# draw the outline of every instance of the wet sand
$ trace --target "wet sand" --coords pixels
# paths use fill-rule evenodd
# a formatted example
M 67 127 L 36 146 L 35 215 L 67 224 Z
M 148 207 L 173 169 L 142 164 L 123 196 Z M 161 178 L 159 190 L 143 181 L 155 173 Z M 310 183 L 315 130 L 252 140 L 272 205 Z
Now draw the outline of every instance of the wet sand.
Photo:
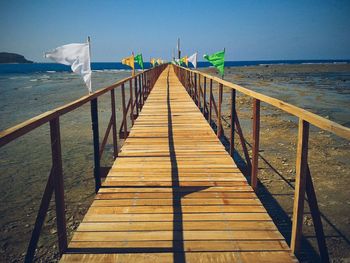
M 0 199 L 1 204 L 0 215 L 0 262 L 22 262 L 51 164 L 48 126 L 46 125 L 1 149 L 0 156 L 0 187 L 2 195 Z M 349 85 L 350 69 L 348 65 L 302 65 L 284 66 L 237 67 L 226 69 L 226 79 L 242 85 L 307 108 L 317 113 L 349 126 L 348 112 L 349 108 L 349 89 L 340 89 L 337 83 Z M 350 143 L 313 127 L 310 134 L 309 163 L 324 224 L 331 259 L 335 262 L 345 262 L 350 259 L 350 200 L 350 191 L 348 187 L 350 180 Z M 259 167 L 259 193 L 268 211 L 283 234 L 289 241 L 290 225 L 290 217 L 292 213 L 294 180 L 295 176 L 295 148 L 297 137 L 297 120 L 263 103 L 261 107 L 261 137 Z M 64 167 L 67 220 L 67 229 L 69 237 L 79 224 L 91 203 L 94 193 L 92 141 L 89 104 L 61 118 L 63 163 Z M 57 239 L 54 204 L 52 203 L 38 246 L 37 256 L 38 262 L 49 262 L 57 260 Z M 248 97 L 237 94 L 237 110 L 246 140 L 251 144 L 251 108 L 252 102 Z M 303 257 L 305 261 L 314 262 L 316 258 L 317 246 L 310 214 L 306 213 L 304 217 L 303 233 L 307 237 Z M 109 95 L 99 99 L 100 136 L 104 133 L 110 115 Z M 223 111 L 225 134 L 229 132 L 229 90 L 225 90 Z M 101 166 L 111 165 L 112 152 L 110 139 Z M 329 76 L 329 86 L 325 85 L 323 91 L 317 90 L 317 85 L 326 80 L 321 76 Z M 108 78 L 106 82 L 121 78 L 123 74 L 110 76 L 100 75 L 100 80 Z M 78 97 L 75 93 L 73 98 L 57 98 L 57 105 L 61 105 Z M 25 113 L 12 120 L 12 125 L 29 117 Z M 305 82 L 309 82 L 311 93 L 302 86 L 294 90 L 288 88 L 296 87 Z M 117 119 L 121 120 L 120 101 L 117 96 Z M 338 93 L 331 96 L 333 91 L 328 88 L 334 84 Z M 235 148 L 242 154 L 237 135 Z M 39 104 L 42 100 L 39 90 L 35 95 Z M 327 104 L 328 99 L 318 95 L 326 94 L 333 99 Z M 43 107 L 35 110 L 43 113 L 47 102 L 43 102 Z M 25 107 L 17 109 L 14 105 L 12 111 L 25 111 Z M 215 74 L 214 69 L 203 69 L 207 72 Z M 335 108 L 345 108 L 345 110 L 332 110 Z M 320 79 L 315 79 L 315 75 L 319 75 Z M 338 73 L 332 77 L 333 72 Z

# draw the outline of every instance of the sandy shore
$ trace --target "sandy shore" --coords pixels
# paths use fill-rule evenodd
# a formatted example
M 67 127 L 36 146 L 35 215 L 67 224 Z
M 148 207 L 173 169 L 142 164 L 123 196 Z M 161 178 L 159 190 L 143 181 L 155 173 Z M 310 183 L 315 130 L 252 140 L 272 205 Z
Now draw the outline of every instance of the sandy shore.
M 42 127 L 37 134 L 32 133 L 3 148 L 0 155 L 1 171 L 5 175 L 1 181 L 1 213 L 0 262 L 22 262 L 28 242 L 50 166 L 50 155 L 41 152 L 49 153 L 48 127 Z M 350 81 L 350 65 L 274 65 L 276 66 L 238 67 L 226 69 L 226 79 L 247 87 L 301 106 L 345 125 L 349 125 L 349 105 L 345 102 L 349 97 L 349 89 L 339 89 L 342 85 L 347 87 Z M 350 181 L 350 143 L 313 127 L 310 134 L 309 163 L 323 220 L 330 255 L 333 262 L 350 262 L 350 191 L 348 185 Z M 261 108 L 261 137 L 259 167 L 259 196 L 282 233 L 289 241 L 290 225 L 290 217 L 292 213 L 294 180 L 295 176 L 295 148 L 297 137 L 297 119 L 262 103 Z M 67 215 L 67 230 L 70 237 L 81 221 L 94 196 L 94 184 L 92 172 L 92 150 L 89 105 L 62 119 L 62 143 L 65 180 Z M 54 204 L 52 203 L 38 246 L 37 256 L 38 262 L 51 262 L 57 260 L 57 240 Z M 306 204 L 303 231 L 305 238 L 302 260 L 306 262 L 317 262 L 317 244 L 314 235 L 312 220 Z M 251 143 L 251 132 L 252 100 L 237 93 L 237 109 L 247 143 Z M 103 133 L 109 119 L 109 97 L 105 96 L 100 102 L 101 135 Z M 225 90 L 223 112 L 225 134 L 229 134 L 229 90 Z M 111 164 L 112 148 L 108 144 L 102 165 L 107 166 Z M 241 147 L 237 135 L 235 148 L 242 155 Z M 120 105 L 117 101 L 117 119 L 121 119 Z M 324 88 L 318 90 L 318 85 L 329 81 L 329 86 L 320 85 Z M 338 93 L 334 93 L 329 87 L 336 85 Z M 205 71 L 215 75 L 214 69 L 203 69 Z M 11 200 L 6 208 L 4 204 L 5 200 Z M 31 149 L 30 154 L 22 149 Z M 308 82 L 307 87 L 300 84 Z

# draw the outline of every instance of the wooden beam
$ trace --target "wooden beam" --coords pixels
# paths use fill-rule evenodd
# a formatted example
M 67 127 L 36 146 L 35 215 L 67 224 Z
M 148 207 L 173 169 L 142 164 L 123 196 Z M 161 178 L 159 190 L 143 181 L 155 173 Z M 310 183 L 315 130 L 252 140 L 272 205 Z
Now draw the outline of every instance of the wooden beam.
M 35 252 L 40 235 L 42 227 L 44 223 L 48 209 L 50 204 L 50 200 L 51 200 L 54 188 L 53 177 L 53 169 L 51 168 L 50 174 L 48 179 L 40 205 L 31 237 L 27 250 L 24 262 L 29 263 L 33 262 L 34 256 L 35 256 Z
M 134 110 L 133 95 L 132 83 L 132 79 L 131 78 L 129 82 L 130 92 L 130 96 L 131 106 L 130 111 L 131 109 L 130 116 L 130 117 L 132 125 L 134 124 Z
M 206 119 L 207 117 L 208 110 L 206 110 L 207 108 L 206 89 L 206 77 L 204 77 L 204 87 L 203 102 L 203 114 Z
M 217 132 L 217 137 L 220 138 L 222 134 L 222 126 L 221 113 L 222 103 L 223 89 L 223 85 L 221 84 L 219 84 L 218 105 L 218 117 L 217 115 L 218 119 Z
M 237 133 L 239 136 L 242 148 L 246 160 L 248 172 L 249 175 L 251 168 L 251 163 L 248 150 L 246 144 L 246 143 L 241 127 L 237 113 L 237 111 L 236 110 L 234 116 L 235 120 L 235 124 L 237 129 Z
M 256 190 L 257 186 L 258 165 L 259 144 L 259 140 L 260 122 L 260 101 L 256 99 L 253 99 L 253 134 L 252 155 L 252 159 L 251 180 L 251 185 L 254 190 Z
M 297 117 L 301 118 L 306 121 L 313 125 L 322 129 L 328 131 L 348 140 L 350 140 L 350 128 L 344 126 L 313 113 L 278 99 L 256 92 L 236 84 L 227 81 L 217 77 L 195 70 L 185 69 L 201 75 L 206 77 L 219 83 L 225 86 L 233 89 L 251 97 L 259 100 L 273 106 Z
M 213 99 L 212 86 L 213 82 L 211 78 L 210 81 L 209 94 L 210 92 L 209 99 L 209 123 L 211 126 L 212 116 L 212 103 Z
M 300 247 L 302 235 L 303 216 L 304 208 L 305 189 L 307 169 L 308 146 L 309 128 L 309 123 L 303 119 L 299 119 L 298 140 L 297 146 L 296 167 L 296 173 L 295 190 L 294 199 L 292 227 L 291 245 L 291 249 L 293 253 L 297 255 L 300 251 Z
M 52 171 L 54 184 L 55 196 L 56 211 L 57 231 L 58 236 L 59 252 L 61 255 L 66 251 L 67 247 L 67 242 L 66 223 L 65 212 L 64 189 L 63 175 L 62 164 L 61 145 L 60 138 L 60 131 L 59 118 L 56 118 L 50 121 L 51 148 L 52 152 Z
M 118 155 L 118 144 L 117 131 L 116 116 L 115 99 L 115 94 L 114 90 L 111 90 L 111 108 L 112 114 L 111 118 L 112 120 L 112 126 L 113 144 L 113 158 L 116 159 Z
M 127 120 L 126 115 L 127 115 L 125 99 L 125 88 L 123 83 L 121 87 L 122 101 L 123 118 L 124 130 L 124 139 L 126 139 L 127 133 Z
M 231 92 L 231 109 L 230 124 L 231 128 L 230 133 L 230 154 L 233 159 L 234 156 L 234 139 L 235 123 L 234 118 L 235 120 L 236 104 L 236 91 L 232 89 Z
M 100 172 L 100 159 L 99 152 L 100 154 L 99 147 L 99 135 L 98 114 L 98 109 L 97 98 L 95 98 L 95 99 L 91 101 L 91 114 L 92 126 L 93 136 L 94 156 L 94 168 L 95 188 L 95 192 L 97 193 L 101 185 Z

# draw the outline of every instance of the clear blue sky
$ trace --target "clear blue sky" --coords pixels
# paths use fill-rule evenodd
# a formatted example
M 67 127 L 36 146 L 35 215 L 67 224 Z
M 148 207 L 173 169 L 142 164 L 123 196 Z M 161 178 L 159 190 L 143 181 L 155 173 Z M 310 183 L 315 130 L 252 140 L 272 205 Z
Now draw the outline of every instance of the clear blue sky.
M 350 59 L 350 1 L 273 0 L 257 1 L 244 0 L 240 1 L 229 0 L 197 1 L 183 0 L 136 1 L 126 0 L 122 1 L 62 0 L 0 0 L 0 51 L 20 53 L 37 62 L 46 60 L 42 57 L 42 53 L 63 44 L 85 41 L 89 34 L 92 39 L 92 61 L 119 61 L 123 57 L 129 55 L 131 51 L 142 52 L 146 61 L 151 56 L 164 58 L 169 60 L 176 45 L 177 37 L 181 37 L 181 46 L 183 53 L 189 55 L 196 51 L 200 54 L 214 52 L 226 47 L 226 60 L 303 59 Z

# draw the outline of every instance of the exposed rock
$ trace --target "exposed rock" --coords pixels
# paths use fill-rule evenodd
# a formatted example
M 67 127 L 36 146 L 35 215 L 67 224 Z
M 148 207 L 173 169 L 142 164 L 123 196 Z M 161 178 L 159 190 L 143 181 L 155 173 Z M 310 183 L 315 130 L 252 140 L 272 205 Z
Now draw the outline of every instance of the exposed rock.
M 14 53 L 0 52 L 0 63 L 33 63 L 33 61 L 30 61 L 26 59 L 25 58 L 23 55 L 16 54 Z

